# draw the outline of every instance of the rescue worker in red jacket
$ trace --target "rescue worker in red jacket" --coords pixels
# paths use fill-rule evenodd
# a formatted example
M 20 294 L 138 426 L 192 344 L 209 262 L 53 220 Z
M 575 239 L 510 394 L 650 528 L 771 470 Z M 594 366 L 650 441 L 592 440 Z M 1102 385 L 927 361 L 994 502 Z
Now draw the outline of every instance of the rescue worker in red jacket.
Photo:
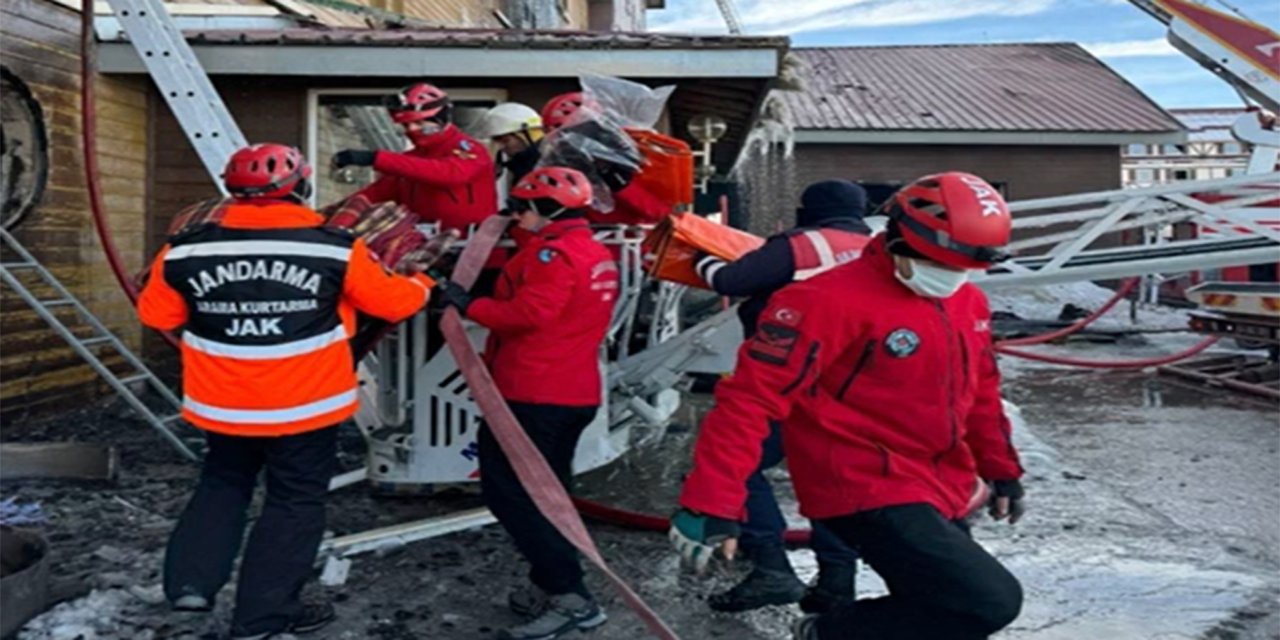
M 437 304 L 457 307 L 461 314 L 490 330 L 484 356 L 497 387 L 526 432 L 566 487 L 570 482 L 574 452 L 583 430 L 596 418 L 604 397 L 598 360 L 619 291 L 619 272 L 607 249 L 595 239 L 584 217 L 591 198 L 591 185 L 582 173 L 568 168 L 544 167 L 533 170 L 514 187 L 509 207 L 526 236 L 516 254 L 504 266 L 493 297 L 472 298 L 461 286 L 446 280 L 436 289 Z M 537 510 L 487 426 L 479 433 L 479 461 L 482 491 L 488 506 L 531 565 L 530 586 L 513 592 L 510 607 L 531 620 L 503 631 L 502 637 L 515 640 L 548 639 L 602 625 L 607 618 L 585 586 L 576 550 Z
M 866 211 L 866 193 L 860 186 L 842 179 L 816 182 L 805 189 L 796 212 L 797 227 L 769 238 L 762 246 L 730 263 L 706 253 L 695 262 L 697 272 L 715 292 L 728 296 L 750 296 L 737 307 L 746 339 L 754 335 L 759 315 L 775 292 L 792 282 L 806 280 L 857 257 L 872 235 L 863 218 Z M 773 421 L 763 447 L 760 466 L 748 479 L 747 517 L 742 526 L 740 548 L 752 561 L 753 568 L 746 578 L 726 592 L 712 595 L 707 601 L 714 610 L 736 612 L 765 606 L 798 602 L 805 613 L 825 612 L 837 603 L 854 601 L 857 554 L 819 521 L 813 522 L 811 541 L 819 566 L 817 583 L 807 589 L 794 572 L 784 545 L 785 521 L 764 470 L 777 466 L 784 458 L 780 422 Z
M 822 523 L 858 552 L 889 586 L 888 596 L 866 599 L 797 621 L 793 636 L 799 640 L 982 639 L 1013 622 L 1020 610 L 1023 595 L 1018 580 L 971 538 L 963 521 L 978 476 L 994 484 L 992 515 L 1014 522 L 1023 514 L 1022 470 L 1002 406 L 986 296 L 966 279 L 999 260 L 1011 233 L 1009 210 L 995 189 L 976 175 L 952 172 L 925 177 L 899 191 L 886 206 L 890 222 L 886 233 L 871 241 L 859 259 L 777 292 L 764 312 L 755 336 L 742 347 L 734 375 L 718 385 L 715 407 L 706 415 L 670 534 L 682 557 L 703 565 L 716 550 L 732 555 L 746 498 L 745 479 L 757 468 L 768 421 L 785 419 L 783 437 L 801 513 Z
M 323 227 L 323 217 L 302 205 L 309 196 L 311 169 L 298 149 L 278 144 L 258 144 L 237 151 L 230 157 L 222 180 L 235 201 L 218 223 L 197 226 L 172 237 L 155 259 L 137 306 L 142 323 L 161 331 L 182 329 L 183 418 L 207 432 L 208 449 L 199 483 L 169 542 L 164 563 L 164 592 L 175 609 L 207 611 L 230 576 L 241 542 L 259 471 L 265 469 L 267 496 L 244 551 L 230 633 L 234 638 L 257 638 L 314 630 L 334 619 L 332 606 L 301 604 L 298 594 L 311 570 L 325 526 L 324 498 L 335 466 L 337 426 L 357 409 L 357 383 L 348 340 L 354 332 L 357 309 L 396 323 L 424 306 L 433 282 L 423 275 L 401 276 L 386 271 L 361 240 L 346 232 Z
M 493 162 L 485 146 L 466 134 L 453 123 L 453 106 L 447 94 L 431 84 L 418 83 L 403 88 L 388 105 L 392 120 L 403 126 L 413 148 L 405 152 L 357 150 L 344 150 L 334 156 L 333 165 L 339 168 L 347 166 L 370 166 L 381 175 L 378 179 L 357 193 L 376 203 L 394 201 L 407 207 L 427 222 L 438 222 L 442 229 L 457 229 L 464 232 L 469 225 L 477 224 L 498 209 Z
M 587 212 L 587 219 L 594 224 L 645 225 L 656 224 L 673 212 L 672 204 L 662 200 L 633 180 L 637 172 L 634 168 L 616 163 L 598 161 L 590 169 L 599 175 L 601 182 L 608 187 L 613 197 L 614 207 L 612 211 L 604 212 L 592 209 Z M 586 127 L 586 123 L 574 123 L 574 118 L 587 101 L 582 92 L 574 92 L 556 96 L 545 104 L 541 113 L 543 125 L 548 134 L 568 124 Z M 586 131 L 584 135 L 600 134 L 604 131 L 598 127 Z M 609 145 L 607 137 L 600 144 Z

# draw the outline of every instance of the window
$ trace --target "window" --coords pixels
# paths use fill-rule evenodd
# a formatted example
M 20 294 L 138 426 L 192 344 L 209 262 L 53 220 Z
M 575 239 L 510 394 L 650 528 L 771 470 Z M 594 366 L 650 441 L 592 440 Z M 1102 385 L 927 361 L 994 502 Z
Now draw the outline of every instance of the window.
M 375 174 L 369 167 L 349 167 L 340 171 L 329 171 L 328 166 L 333 155 L 343 149 L 381 149 L 402 150 L 408 147 L 408 142 L 399 126 L 391 121 L 383 104 L 384 99 L 399 87 L 383 89 L 341 89 L 311 90 L 308 95 L 308 158 L 314 169 L 313 203 L 321 206 L 333 203 L 352 194 L 373 180 Z M 487 109 L 506 99 L 505 90 L 469 89 L 447 89 L 454 104 L 454 123 L 473 136 Z
M 1126 149 L 1126 155 L 1135 156 L 1143 156 L 1148 155 L 1147 145 L 1141 144 L 1129 144 Z
M 45 115 L 41 105 L 23 81 L 6 68 L 0 68 L 0 221 L 5 229 L 11 229 L 40 202 L 47 186 L 49 170 L 48 134 L 45 127 Z
M 1227 154 L 1231 155 L 1243 153 L 1242 145 L 1238 142 L 1227 142 L 1222 144 L 1220 148 L 1222 154 Z
M 1184 152 L 1181 146 L 1172 144 L 1166 144 L 1160 146 L 1160 151 L 1162 155 L 1182 155 Z
M 1138 169 L 1136 172 L 1136 181 L 1140 183 L 1147 184 L 1154 182 L 1155 178 L 1154 171 L 1151 169 Z
M 1172 180 L 1177 181 L 1183 181 L 1191 179 L 1191 172 L 1187 170 L 1172 170 Z
M 1244 175 L 1246 173 L 1246 169 L 1242 167 L 1231 167 L 1229 170 L 1229 175 L 1232 176 Z

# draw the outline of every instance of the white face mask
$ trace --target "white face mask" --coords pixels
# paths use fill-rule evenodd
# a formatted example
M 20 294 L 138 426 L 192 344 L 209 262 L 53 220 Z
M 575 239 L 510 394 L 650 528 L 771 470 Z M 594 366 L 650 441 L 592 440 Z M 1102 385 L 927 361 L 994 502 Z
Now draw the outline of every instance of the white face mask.
M 935 298 L 948 298 L 969 280 L 969 270 L 954 270 L 935 265 L 923 260 L 901 257 L 895 259 L 909 263 L 912 274 L 909 278 L 904 276 L 901 269 L 896 267 L 894 271 L 896 277 L 902 284 L 920 296 Z

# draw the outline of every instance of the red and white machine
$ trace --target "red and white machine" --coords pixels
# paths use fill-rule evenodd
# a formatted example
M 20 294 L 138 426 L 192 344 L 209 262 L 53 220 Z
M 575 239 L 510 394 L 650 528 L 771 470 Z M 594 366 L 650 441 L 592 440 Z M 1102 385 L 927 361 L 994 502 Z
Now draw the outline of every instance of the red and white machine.
M 1269 28 L 1241 16 L 1228 14 L 1188 0 L 1131 0 L 1131 2 L 1168 26 L 1168 39 L 1172 45 L 1235 88 L 1246 105 L 1246 111 L 1233 123 L 1232 134 L 1252 150 L 1246 174 L 1259 175 L 1275 172 L 1280 151 L 1280 136 L 1276 115 L 1280 110 L 1280 35 Z M 1237 215 L 1267 228 L 1280 229 L 1280 182 L 1239 188 L 1217 193 L 1196 193 L 1193 197 L 1214 205 L 1238 196 L 1265 195 L 1268 190 L 1277 197 L 1234 210 Z M 1278 281 L 1276 263 L 1193 272 L 1192 284 L 1208 281 L 1248 282 L 1253 281 Z M 1214 228 L 1198 224 L 1193 227 L 1197 237 L 1211 238 L 1220 236 Z

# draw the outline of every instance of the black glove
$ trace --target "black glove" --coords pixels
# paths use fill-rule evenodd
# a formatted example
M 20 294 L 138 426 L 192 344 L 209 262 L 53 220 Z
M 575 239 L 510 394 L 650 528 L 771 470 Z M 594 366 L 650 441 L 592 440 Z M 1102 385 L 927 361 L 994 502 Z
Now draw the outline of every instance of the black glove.
M 636 173 L 634 169 L 622 165 L 618 165 L 610 163 L 599 163 L 599 174 L 603 183 L 613 192 L 615 193 L 627 187 L 631 182 Z
M 468 291 L 460 285 L 450 280 L 439 280 L 437 286 L 433 289 L 430 302 L 437 310 L 443 310 L 451 306 L 456 308 L 465 317 L 467 309 L 472 302 L 472 298 Z
M 376 155 L 376 151 L 361 150 L 342 150 L 333 156 L 333 165 L 337 168 L 343 168 L 349 166 L 373 166 Z
M 994 520 L 1008 519 L 1010 524 L 1015 524 L 1027 510 L 1024 502 L 1025 490 L 1018 479 L 1012 480 L 997 480 L 992 482 L 993 492 L 988 512 Z

